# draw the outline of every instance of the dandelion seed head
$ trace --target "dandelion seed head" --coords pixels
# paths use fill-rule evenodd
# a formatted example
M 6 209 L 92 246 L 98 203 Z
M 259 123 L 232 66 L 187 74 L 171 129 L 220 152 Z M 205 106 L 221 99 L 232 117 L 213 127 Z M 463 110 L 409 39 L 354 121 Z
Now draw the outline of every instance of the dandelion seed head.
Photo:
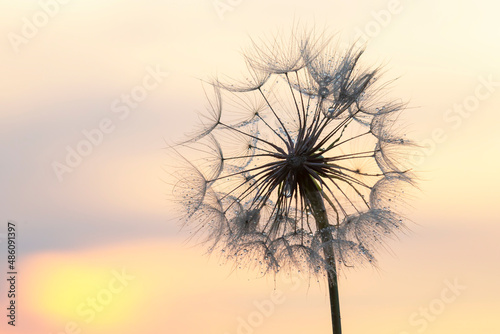
M 218 251 L 239 266 L 251 262 L 265 273 L 285 270 L 302 270 L 317 275 L 363 264 L 376 265 L 376 252 L 395 232 L 406 228 L 400 210 L 405 204 L 405 189 L 414 185 L 413 176 L 405 164 L 411 142 L 398 132 L 398 116 L 405 106 L 402 102 L 389 100 L 380 81 L 380 69 L 367 67 L 361 64 L 362 49 L 350 48 L 344 51 L 329 46 L 330 39 L 309 32 L 301 33 L 295 31 L 287 38 L 282 34 L 267 42 L 255 42 L 245 56 L 250 75 L 243 80 L 227 83 L 220 79 L 211 80 L 215 96 L 209 100 L 206 116 L 202 117 L 201 128 L 176 148 L 183 165 L 174 175 L 177 179 L 173 193 L 183 207 L 186 226 L 193 226 L 195 233 L 209 243 L 209 252 Z M 336 261 L 331 261 L 333 251 Z

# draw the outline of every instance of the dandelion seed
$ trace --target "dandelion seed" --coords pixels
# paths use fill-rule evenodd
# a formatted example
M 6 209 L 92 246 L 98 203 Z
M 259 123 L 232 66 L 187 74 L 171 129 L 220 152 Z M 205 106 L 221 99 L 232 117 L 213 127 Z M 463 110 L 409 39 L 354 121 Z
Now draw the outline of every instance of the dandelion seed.
M 287 42 L 281 36 L 266 44 L 254 43 L 254 49 L 246 54 L 246 60 L 251 73 L 247 80 L 226 84 L 217 79 L 213 81 L 215 98 L 210 104 L 204 127 L 179 146 L 179 150 L 190 150 L 203 157 L 196 159 L 184 159 L 185 169 L 177 174 L 179 181 L 173 189 L 186 209 L 186 224 L 191 226 L 210 243 L 209 250 L 220 249 L 240 267 L 247 261 L 264 267 L 266 272 L 277 272 L 282 269 L 302 271 L 327 277 L 329 288 L 334 333 L 340 333 L 340 314 L 337 279 L 338 269 L 365 264 L 376 265 L 375 252 L 385 239 L 404 227 L 402 217 L 392 209 L 404 196 L 403 186 L 413 185 L 411 173 L 404 166 L 405 148 L 412 144 L 394 132 L 396 121 L 405 104 L 393 101 L 384 101 L 385 94 L 379 94 L 385 84 L 379 85 L 379 69 L 362 68 L 360 61 L 363 51 L 352 47 L 343 53 L 328 46 L 328 39 L 314 37 L 313 33 L 295 34 Z M 210 220 L 210 226 L 204 226 Z

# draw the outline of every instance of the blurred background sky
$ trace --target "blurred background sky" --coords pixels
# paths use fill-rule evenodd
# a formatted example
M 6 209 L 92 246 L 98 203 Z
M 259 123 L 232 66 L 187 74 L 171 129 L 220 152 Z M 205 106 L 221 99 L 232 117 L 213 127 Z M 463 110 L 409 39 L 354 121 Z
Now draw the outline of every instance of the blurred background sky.
M 495 1 L 408 0 L 370 1 L 227 0 L 141 1 L 83 0 L 0 1 L 0 154 L 0 238 L 2 276 L 6 271 L 6 221 L 18 223 L 18 315 L 16 329 L 6 325 L 6 279 L 0 279 L 1 329 L 10 333 L 135 333 L 328 333 L 330 327 L 327 291 L 323 283 L 290 277 L 255 279 L 256 273 L 220 266 L 216 257 L 207 258 L 202 247 L 186 242 L 187 232 L 180 230 L 166 198 L 164 141 L 179 138 L 194 127 L 206 103 L 200 80 L 219 74 L 237 75 L 245 70 L 240 51 L 249 45 L 249 37 L 264 37 L 298 22 L 337 33 L 344 42 L 368 40 L 364 64 L 386 64 L 386 78 L 400 77 L 389 94 L 410 102 L 405 117 L 409 136 L 425 145 L 413 163 L 422 176 L 420 197 L 412 202 L 412 233 L 390 243 L 391 252 L 381 254 L 379 270 L 368 268 L 342 273 L 340 285 L 344 332 L 381 334 L 450 333 L 498 334 L 500 255 L 499 237 L 500 137 L 497 132 L 500 119 L 500 42 L 499 6 Z M 108 131 L 73 168 L 57 176 L 54 163 L 65 164 L 69 149 L 76 149 L 87 133 L 103 125 Z M 134 107 L 123 109 L 122 94 L 129 94 L 149 76 L 150 89 Z M 255 305 L 269 304 L 273 290 L 284 294 L 268 313 Z

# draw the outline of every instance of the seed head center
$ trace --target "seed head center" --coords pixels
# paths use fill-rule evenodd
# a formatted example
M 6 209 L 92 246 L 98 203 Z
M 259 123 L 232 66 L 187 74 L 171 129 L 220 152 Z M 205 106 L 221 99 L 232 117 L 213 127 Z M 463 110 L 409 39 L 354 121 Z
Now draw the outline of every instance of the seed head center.
M 287 164 L 290 168 L 295 169 L 301 169 L 306 161 L 307 161 L 307 157 L 306 156 L 298 155 L 292 155 L 287 158 Z

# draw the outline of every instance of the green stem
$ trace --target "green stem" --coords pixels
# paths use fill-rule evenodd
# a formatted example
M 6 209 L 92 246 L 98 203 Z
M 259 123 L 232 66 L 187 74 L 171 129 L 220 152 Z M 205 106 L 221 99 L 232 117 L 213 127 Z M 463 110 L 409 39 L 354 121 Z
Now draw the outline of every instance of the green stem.
M 333 334 L 341 334 L 341 322 L 338 284 L 337 279 L 336 265 L 331 233 L 326 229 L 329 225 L 328 218 L 321 191 L 317 186 L 312 177 L 309 182 L 306 182 L 304 191 L 305 195 L 309 202 L 311 210 L 316 222 L 316 227 L 321 234 L 321 238 L 326 262 L 329 268 L 328 268 L 327 273 L 332 320 Z

